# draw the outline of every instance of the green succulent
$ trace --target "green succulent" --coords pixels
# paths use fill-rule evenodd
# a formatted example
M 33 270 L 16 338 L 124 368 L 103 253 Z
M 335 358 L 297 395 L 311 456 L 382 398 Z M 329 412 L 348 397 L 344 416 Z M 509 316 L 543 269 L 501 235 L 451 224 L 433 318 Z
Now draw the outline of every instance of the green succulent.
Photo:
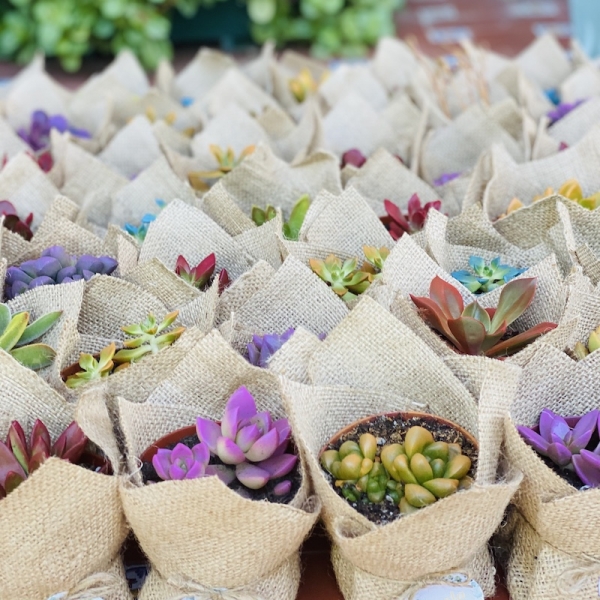
M 29 320 L 30 316 L 28 312 L 20 312 L 13 315 L 6 304 L 0 304 L 0 348 L 8 353 L 19 362 L 30 369 L 37 370 L 47 367 L 52 363 L 56 355 L 55 350 L 46 344 L 34 343 L 54 326 L 62 314 L 62 311 L 51 312 L 39 318 L 30 324 Z
M 264 210 L 256 206 L 252 206 L 251 215 L 252 220 L 258 227 L 269 221 L 275 218 L 277 214 L 276 210 L 272 205 L 267 205 Z
M 361 269 L 364 272 L 368 273 L 368 278 L 370 282 L 372 282 L 382 277 L 382 270 L 385 262 L 391 251 L 386 247 L 377 248 L 372 246 L 368 246 L 364 245 L 363 250 L 364 254 L 367 261 L 363 265 Z
M 343 261 L 331 253 L 325 260 L 315 259 L 309 259 L 310 268 L 324 281 L 330 285 L 333 291 L 345 301 L 351 301 L 366 290 L 370 286 L 369 273 L 357 269 L 357 258 L 349 259 Z
M 392 480 L 377 456 L 377 440 L 372 434 L 366 433 L 360 436 L 358 443 L 354 441 L 345 441 L 338 450 L 326 450 L 321 456 L 321 464 L 336 480 L 335 485 L 341 488 L 342 494 L 346 499 L 352 502 L 357 502 L 365 495 L 369 502 L 380 503 L 388 496 L 397 504 L 400 500 L 401 486 L 396 481 Z
M 84 353 L 80 354 L 79 365 L 82 370 L 68 377 L 65 382 L 66 386 L 72 389 L 78 388 L 94 380 L 100 379 L 109 375 L 113 372 L 114 366 L 113 358 L 115 353 L 116 348 L 115 343 L 112 343 L 101 350 L 99 358 L 95 359 L 93 355 Z
M 580 360 L 584 359 L 586 356 L 600 348 L 600 326 L 590 334 L 588 339 L 587 346 L 580 342 L 576 343 L 574 350 L 575 357 Z
M 293 241 L 298 241 L 299 233 L 310 205 L 310 197 L 304 194 L 295 204 L 291 212 L 289 220 L 283 224 L 283 234 L 286 239 Z M 267 205 L 264 210 L 254 205 L 251 211 L 251 218 L 258 227 L 275 218 L 277 213 L 275 208 L 271 205 Z
M 403 494 L 399 503 L 401 513 L 408 514 L 416 511 L 471 485 L 471 480 L 468 476 L 471 466 L 471 460 L 463 454 L 460 444 L 435 441 L 431 432 L 421 426 L 413 426 L 407 432 L 403 444 L 390 444 L 381 449 L 381 461 L 391 478 L 403 485 Z

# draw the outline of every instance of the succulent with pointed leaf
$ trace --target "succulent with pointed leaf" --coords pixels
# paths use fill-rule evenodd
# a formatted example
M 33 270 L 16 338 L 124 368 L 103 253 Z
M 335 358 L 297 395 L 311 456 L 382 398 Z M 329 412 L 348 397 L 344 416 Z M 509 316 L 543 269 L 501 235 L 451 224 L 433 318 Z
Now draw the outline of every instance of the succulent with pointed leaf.
M 24 430 L 18 421 L 13 421 L 10 426 L 6 442 L 0 442 L 0 498 L 3 498 L 20 484 L 46 460 L 52 456 L 64 459 L 76 465 L 89 443 L 87 438 L 76 422 L 72 422 L 55 441 L 52 446 L 50 435 L 45 425 L 38 419 L 34 423 L 28 443 Z
M 289 474 L 297 463 L 297 456 L 287 452 L 292 431 L 286 418 L 273 420 L 269 412 L 258 412 L 253 396 L 243 385 L 235 391 L 227 402 L 222 420 L 220 425 L 212 420 L 198 417 L 197 422 L 197 432 L 199 440 L 207 445 L 212 455 L 216 456 L 226 465 L 230 465 L 231 473 L 235 468 L 235 476 L 242 484 L 250 489 L 260 489 L 270 481 L 282 478 Z M 287 484 L 278 486 L 282 495 L 288 487 Z
M 214 253 L 211 253 L 196 266 L 192 268 L 185 258 L 181 254 L 177 260 L 175 270 L 176 274 L 189 284 L 201 290 L 206 290 L 212 282 L 216 264 L 216 258 Z M 226 270 L 222 269 L 219 273 L 218 277 L 219 283 L 219 294 L 229 285 L 229 278 Z
M 370 287 L 369 274 L 357 269 L 357 258 L 349 259 L 343 261 L 331 253 L 325 260 L 315 259 L 310 259 L 309 264 L 312 270 L 324 281 L 331 286 L 332 290 L 345 301 L 351 301 Z
M 295 332 L 295 328 L 290 328 L 282 334 L 268 334 L 261 336 L 257 335 L 253 335 L 252 340 L 247 346 L 248 354 L 248 360 L 252 365 L 266 368 L 271 358 Z
M 236 167 L 247 157 L 255 151 L 255 145 L 250 145 L 243 149 L 236 159 L 233 148 L 229 147 L 225 151 L 219 145 L 210 145 L 209 147 L 212 154 L 217 162 L 218 166 L 216 169 L 209 171 L 195 171 L 188 174 L 188 180 L 193 189 L 200 191 L 205 191 L 210 188 L 206 180 L 217 179 L 221 178 L 230 173 Z
M 399 207 L 388 199 L 384 200 L 384 206 L 387 216 L 381 218 L 382 223 L 385 225 L 393 239 L 397 240 L 406 233 L 410 234 L 421 230 L 425 223 L 429 210 L 433 209 L 439 211 L 441 208 L 441 200 L 432 201 L 422 205 L 419 196 L 415 193 L 411 197 L 408 203 L 406 216 L 404 215 Z
M 145 240 L 150 224 L 156 220 L 157 216 L 156 214 L 146 213 L 142 218 L 139 226 L 135 226 L 127 223 L 124 226 L 125 231 L 134 237 L 137 242 L 141 243 Z M 155 199 L 155 203 L 157 204 L 159 213 L 166 205 L 166 201 L 159 199 Z
M 123 342 L 123 348 L 114 354 L 112 361 L 119 365 L 118 369 L 124 368 L 124 366 L 136 362 L 148 354 L 155 354 L 174 343 L 181 335 L 185 331 L 185 327 L 178 327 L 169 331 L 164 331 L 171 326 L 177 318 L 179 311 L 174 311 L 166 315 L 164 319 L 159 323 L 151 313 L 142 323 L 122 327 L 122 330 L 130 336 L 136 336 L 132 339 L 129 339 Z
M 10 231 L 18 234 L 26 240 L 28 241 L 32 239 L 33 234 L 31 230 L 31 226 L 33 219 L 33 213 L 31 213 L 23 220 L 21 220 L 13 204 L 7 200 L 0 200 L 0 215 L 4 216 L 3 226 Z
M 582 344 L 581 342 L 577 342 L 574 349 L 574 353 L 576 358 L 580 360 L 584 359 L 586 356 L 600 348 L 600 326 L 590 334 L 588 340 L 587 345 Z
M 258 226 L 260 226 L 276 217 L 277 213 L 276 209 L 272 205 L 267 205 L 264 210 L 254 205 L 251 210 L 251 218 L 254 223 Z
M 437 330 L 461 353 L 472 355 L 484 355 L 490 357 L 501 357 L 515 353 L 542 335 L 556 328 L 556 324 L 547 322 L 540 323 L 526 331 L 504 340 L 502 338 L 507 334 L 508 326 L 521 316 L 532 302 L 536 288 L 536 278 L 512 280 L 503 287 L 496 309 L 484 308 L 476 301 L 465 307 L 461 295 L 455 287 L 436 276 L 430 284 L 430 298 L 410 296 L 429 326 Z
M 306 98 L 314 94 L 318 89 L 320 83 L 313 76 L 310 70 L 306 67 L 301 69 L 297 76 L 289 80 L 289 88 L 292 94 L 298 103 L 305 102 Z M 321 78 L 321 82 L 328 76 L 326 71 Z
M 451 275 L 473 293 L 478 294 L 486 293 L 503 285 L 526 271 L 526 268 L 517 268 L 506 265 L 500 264 L 500 257 L 493 259 L 488 266 L 483 258 L 476 256 L 469 257 L 469 264 L 474 274 L 466 270 L 453 271 Z
M 94 380 L 98 380 L 109 375 L 113 371 L 114 367 L 113 359 L 116 349 L 115 342 L 102 349 L 97 360 L 92 354 L 82 353 L 80 356 L 79 365 L 82 370 L 68 377 L 65 382 L 66 386 L 72 389 L 76 389 Z
M 47 313 L 30 324 L 29 320 L 30 316 L 28 312 L 23 312 L 12 314 L 7 304 L 0 304 L 0 348 L 8 353 L 19 362 L 30 369 L 38 370 L 46 367 L 53 363 L 56 353 L 49 345 L 35 342 L 52 328 L 61 316 L 62 311 Z
M 385 261 L 390 254 L 390 250 L 386 247 L 377 248 L 372 246 L 367 246 L 363 246 L 363 251 L 365 255 L 366 261 L 361 268 L 361 271 L 368 273 L 368 278 L 370 282 L 380 279 L 382 275 L 381 273 Z
M 283 224 L 283 234 L 286 239 L 294 241 L 297 241 L 299 236 L 300 231 L 311 203 L 309 195 L 305 194 L 299 198 L 292 209 L 288 221 Z

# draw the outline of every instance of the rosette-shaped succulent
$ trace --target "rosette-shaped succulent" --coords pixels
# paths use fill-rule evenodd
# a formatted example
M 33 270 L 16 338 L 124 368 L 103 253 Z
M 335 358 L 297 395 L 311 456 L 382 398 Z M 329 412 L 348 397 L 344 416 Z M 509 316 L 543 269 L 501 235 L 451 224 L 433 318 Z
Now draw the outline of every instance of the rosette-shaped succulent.
M 68 132 L 76 137 L 89 139 L 91 136 L 87 130 L 74 127 L 68 123 L 67 119 L 62 115 L 48 115 L 44 110 L 35 110 L 31 116 L 31 122 L 29 128 L 20 128 L 17 133 L 33 150 L 37 152 L 46 148 L 50 145 L 50 133 L 53 128 L 61 133 Z
M 384 206 L 387 216 L 381 218 L 381 220 L 388 230 L 393 239 L 397 240 L 406 233 L 410 234 L 419 231 L 423 228 L 429 210 L 434 209 L 439 211 L 441 208 L 441 200 L 431 201 L 422 206 L 419 196 L 415 193 L 411 197 L 408 203 L 406 215 L 402 214 L 401 209 L 395 204 L 389 200 L 384 200 Z
M 208 476 L 216 475 L 227 485 L 235 479 L 235 473 L 218 465 L 209 465 L 210 453 L 208 446 L 201 442 L 191 448 L 179 442 L 173 449 L 159 449 L 153 458 L 152 463 L 158 476 L 163 480 L 174 480 L 193 479 Z
M 209 287 L 212 281 L 216 265 L 216 258 L 213 252 L 205 258 L 195 267 L 191 267 L 185 258 L 181 254 L 177 260 L 175 270 L 176 274 L 189 284 L 203 291 Z M 222 269 L 219 273 L 218 277 L 219 294 L 229 285 L 230 281 L 226 270 Z
M 24 292 L 39 286 L 67 283 L 84 279 L 86 281 L 97 274 L 111 275 L 119 264 L 113 258 L 106 256 L 97 257 L 89 255 L 84 255 L 77 257 L 69 255 L 62 246 L 53 246 L 43 251 L 40 258 L 26 261 L 17 266 L 12 266 L 7 269 L 5 284 L 5 292 L 7 299 L 11 299 Z
M 56 440 L 54 444 L 51 443 L 50 435 L 45 425 L 39 419 L 35 421 L 28 443 L 22 426 L 16 421 L 11 422 L 6 442 L 0 442 L 0 498 L 3 498 L 20 484 L 48 458 L 52 456 L 60 458 L 76 464 L 86 448 L 88 442 L 87 438 L 76 422 L 71 423 Z
M 592 439 L 593 434 L 598 430 L 599 410 L 593 410 L 580 417 L 566 419 L 547 408 L 541 412 L 537 430 L 524 426 L 516 426 L 524 441 L 528 444 L 539 454 L 548 458 L 558 466 L 569 470 L 573 470 L 584 484 L 593 487 L 600 487 L 600 446 L 592 452 L 586 448 Z
M 33 213 L 31 213 L 23 220 L 21 220 L 13 204 L 7 200 L 0 200 L 0 215 L 4 217 L 3 226 L 7 229 L 18 234 L 26 240 L 28 241 L 32 239 L 33 234 L 30 228 L 33 220 Z
M 250 145 L 243 149 L 236 159 L 233 148 L 229 147 L 225 151 L 219 145 L 210 145 L 209 148 L 218 165 L 216 169 L 209 171 L 196 171 L 188 173 L 188 179 L 191 186 L 198 191 L 206 191 L 209 187 L 206 179 L 218 179 L 223 177 L 229 173 L 243 161 L 247 157 L 255 151 L 255 145 Z
M 396 481 L 391 480 L 387 471 L 377 455 L 377 440 L 371 433 L 365 433 L 360 436 L 358 443 L 351 440 L 345 441 L 338 450 L 327 450 L 321 454 L 320 460 L 322 467 L 336 479 L 335 486 L 341 488 L 342 495 L 351 502 L 358 502 L 365 494 L 369 502 L 380 504 L 388 495 L 396 505 L 400 500 L 402 490 Z
M 471 459 L 463 454 L 461 446 L 455 443 L 436 442 L 431 432 L 423 427 L 413 426 L 407 431 L 403 444 L 390 444 L 381 449 L 381 461 L 392 479 L 403 484 L 403 495 L 399 503 L 400 511 L 405 514 L 414 512 L 454 493 L 460 489 L 469 487 L 472 482 L 467 476 L 471 468 Z
M 469 259 L 469 264 L 473 272 L 473 274 L 467 270 L 452 271 L 451 275 L 473 293 L 477 294 L 486 293 L 503 285 L 526 271 L 526 268 L 517 268 L 506 265 L 500 264 L 500 257 L 495 258 L 487 265 L 482 257 L 472 256 Z
M 65 383 L 68 388 L 75 389 L 80 387 L 91 381 L 100 379 L 111 374 L 114 368 L 113 358 L 116 350 L 116 344 L 112 343 L 102 349 L 97 360 L 92 354 L 83 353 L 80 355 L 79 364 L 81 371 L 67 377 Z
M 367 262 L 363 263 L 361 270 L 366 273 L 368 273 L 368 278 L 370 282 L 372 282 L 380 278 L 384 263 L 391 251 L 386 247 L 377 248 L 372 246 L 367 246 L 363 246 L 363 251 Z
M 597 351 L 600 347 L 600 326 L 590 334 L 588 339 L 587 346 L 580 342 L 576 343 L 574 350 L 575 357 L 580 360 L 584 358 L 592 352 Z
M 0 348 L 8 353 L 19 362 L 30 369 L 37 370 L 44 368 L 52 364 L 56 354 L 54 349 L 45 344 L 35 342 L 53 327 L 61 315 L 62 311 L 48 313 L 29 324 L 29 312 L 22 312 L 12 315 L 9 307 L 5 304 L 0 304 Z
M 296 465 L 297 456 L 286 452 L 290 443 L 291 430 L 287 419 L 272 420 L 269 412 L 258 412 L 253 396 L 243 385 L 235 391 L 229 399 L 220 425 L 208 419 L 197 418 L 197 433 L 200 440 L 207 445 L 212 455 L 219 458 L 225 465 L 231 465 L 239 482 L 251 489 L 260 489 L 270 481 L 281 478 L 289 474 Z M 284 495 L 291 489 L 291 483 L 285 479 L 275 486 L 274 492 Z
M 139 243 L 143 243 L 146 237 L 150 224 L 156 220 L 157 216 L 156 214 L 146 213 L 142 218 L 139 226 L 135 226 L 127 223 L 124 226 L 125 231 L 134 237 Z M 157 204 L 159 213 L 166 205 L 166 202 L 161 199 L 155 199 L 155 203 Z
M 312 270 L 324 281 L 330 285 L 333 291 L 345 301 L 351 301 L 370 287 L 369 274 L 357 269 L 357 258 L 343 260 L 332 254 L 324 260 L 316 259 L 310 259 L 309 264 Z
M 410 296 L 429 326 L 438 331 L 460 352 L 464 354 L 497 357 L 507 356 L 518 351 L 542 335 L 556 328 L 557 324 L 546 322 L 541 323 L 523 332 L 503 340 L 502 339 L 507 333 L 509 325 L 522 315 L 532 302 L 536 288 L 536 278 L 520 279 L 511 281 L 505 285 L 501 292 L 497 308 L 482 308 L 476 300 L 465 307 L 461 295 L 455 287 L 437 276 L 430 283 L 430 298 Z
M 293 334 L 296 329 L 290 328 L 282 334 L 268 334 L 261 336 L 257 335 L 253 335 L 252 340 L 247 346 L 248 356 L 248 360 L 252 365 L 266 368 L 270 359 L 283 345 Z

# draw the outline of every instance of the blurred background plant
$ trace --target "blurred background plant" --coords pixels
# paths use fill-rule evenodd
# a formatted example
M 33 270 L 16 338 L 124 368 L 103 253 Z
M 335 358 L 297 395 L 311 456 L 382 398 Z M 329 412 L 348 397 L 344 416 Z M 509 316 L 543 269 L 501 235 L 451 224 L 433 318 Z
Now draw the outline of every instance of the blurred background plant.
M 272 38 L 280 46 L 290 43 L 309 43 L 312 54 L 321 58 L 333 56 L 361 56 L 381 37 L 395 33 L 393 13 L 404 5 L 406 0 L 1 0 L 0 5 L 0 58 L 25 64 L 40 50 L 49 57 L 57 57 L 65 71 L 76 71 L 80 68 L 83 57 L 89 53 L 115 54 L 124 48 L 132 49 L 147 69 L 154 69 L 162 58 L 171 59 L 173 51 L 171 39 L 180 42 L 181 36 L 171 30 L 173 22 L 188 29 L 185 41 L 208 42 L 218 8 L 243 2 L 247 5 L 247 18 L 243 12 L 223 12 L 222 27 L 226 30 L 232 26 L 230 15 L 239 13 L 246 21 L 242 28 L 249 29 L 255 42 L 260 44 Z M 185 21 L 194 18 L 186 26 Z

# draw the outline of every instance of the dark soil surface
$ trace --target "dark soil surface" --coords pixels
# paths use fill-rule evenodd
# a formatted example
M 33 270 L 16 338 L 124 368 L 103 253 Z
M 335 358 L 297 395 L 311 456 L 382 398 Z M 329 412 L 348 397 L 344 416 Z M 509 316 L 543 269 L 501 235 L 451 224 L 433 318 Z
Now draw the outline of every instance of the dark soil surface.
M 435 440 L 450 443 L 459 443 L 462 447 L 462 452 L 471 459 L 472 464 L 469 476 L 473 477 L 477 469 L 477 449 L 463 434 L 448 425 L 439 422 L 433 417 L 413 417 L 407 420 L 395 419 L 381 414 L 368 423 L 362 423 L 342 435 L 335 443 L 328 445 L 326 449 L 338 449 L 345 441 L 352 440 L 357 442 L 363 433 L 372 433 L 377 439 L 379 452 L 386 444 L 403 443 L 406 431 L 414 426 L 423 426 L 433 434 Z M 357 511 L 371 521 L 379 525 L 386 525 L 401 516 L 398 506 L 387 496 L 382 503 L 372 504 L 364 495 L 359 501 L 350 503 Z M 343 496 L 340 488 L 334 485 L 335 480 L 332 475 L 324 471 L 332 486 L 339 495 L 347 501 Z
M 578 490 L 582 489 L 584 485 L 575 472 L 571 470 L 566 469 L 557 465 L 550 459 L 546 457 L 539 455 L 546 465 L 550 468 L 561 477 Z
M 298 461 L 295 467 L 289 474 L 282 478 L 275 480 L 269 481 L 265 487 L 258 490 L 252 490 L 245 487 L 236 479 L 229 485 L 230 488 L 243 496 L 253 500 L 264 500 L 275 503 L 287 504 L 292 500 L 299 490 L 301 483 L 301 475 Z M 158 476 L 151 462 L 144 462 L 141 471 L 144 483 L 162 481 Z M 273 493 L 274 487 L 283 480 L 290 480 L 292 484 L 291 491 L 287 494 L 282 496 L 278 496 Z M 196 435 L 192 435 L 183 439 L 179 442 L 190 448 L 199 443 L 199 439 Z M 219 465 L 225 464 L 217 457 L 211 455 L 210 464 Z M 172 449 L 178 444 L 174 443 L 167 446 L 167 449 Z

